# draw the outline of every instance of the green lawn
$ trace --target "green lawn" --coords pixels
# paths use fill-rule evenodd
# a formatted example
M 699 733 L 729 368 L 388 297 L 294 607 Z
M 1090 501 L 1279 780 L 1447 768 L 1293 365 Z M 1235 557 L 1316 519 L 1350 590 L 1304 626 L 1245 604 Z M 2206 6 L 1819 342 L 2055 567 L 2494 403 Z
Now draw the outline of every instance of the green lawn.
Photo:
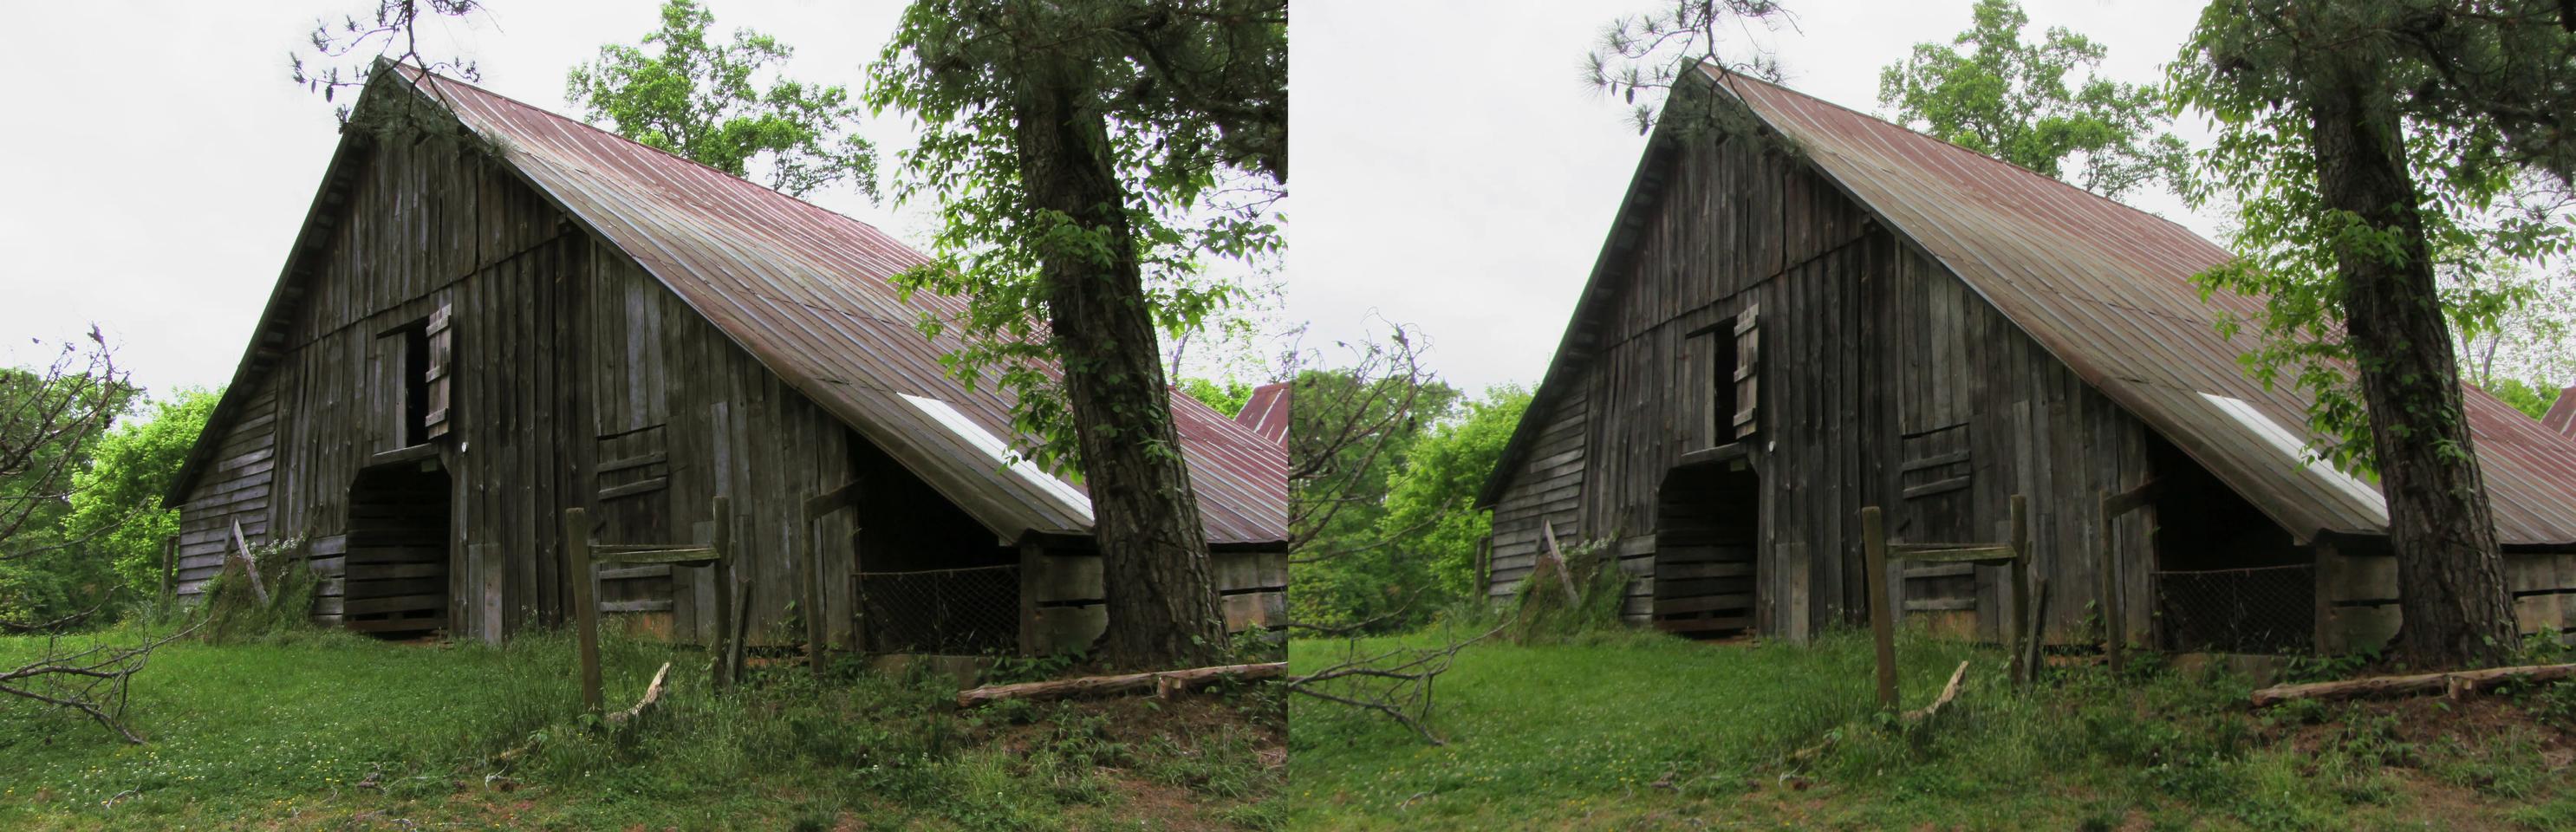
M 607 689 L 613 708 L 632 702 L 659 663 L 674 660 L 672 695 L 641 729 L 602 733 L 576 718 L 571 651 L 560 637 L 529 637 L 504 648 L 384 643 L 349 635 L 304 633 L 253 645 L 173 644 L 158 652 L 132 689 L 131 721 L 151 742 L 127 746 L 82 717 L 0 698 L 0 828 L 380 829 L 421 828 L 1182 829 L 1275 828 L 1280 809 L 1262 802 L 1282 785 L 1281 724 L 1275 693 L 1238 691 L 1163 704 L 1132 700 L 1066 705 L 1014 704 L 961 714 L 953 708 L 954 682 L 925 676 L 892 676 L 846 667 L 819 683 L 797 669 L 758 673 L 744 691 L 720 698 L 707 689 L 703 655 L 647 642 L 611 640 L 606 647 Z M 0 666 L 37 650 L 37 639 L 0 638 Z
M 1715 646 L 1648 634 L 1594 636 L 1589 644 L 1535 646 L 1489 643 L 1468 648 L 1438 684 L 1434 726 L 1449 744 L 1435 747 L 1381 718 L 1303 697 L 1292 705 L 1290 825 L 1318 829 L 1680 829 L 1725 828 L 2127 829 L 2576 828 L 2575 743 L 2563 728 L 2576 713 L 2576 688 L 2555 687 L 2445 706 L 2437 701 L 2283 708 L 2257 716 L 2240 705 L 2251 686 L 2240 679 L 2200 679 L 2150 666 L 2121 681 L 2093 668 L 2057 671 L 2038 695 L 2011 693 L 2000 652 L 1910 634 L 1899 647 L 1908 708 L 1928 700 L 1960 659 L 1973 662 L 1959 701 L 1927 724 L 1907 728 L 1876 714 L 1867 638 L 1845 632 L 1809 645 Z M 1291 664 L 1311 671 L 1341 649 L 1337 642 L 1292 644 Z

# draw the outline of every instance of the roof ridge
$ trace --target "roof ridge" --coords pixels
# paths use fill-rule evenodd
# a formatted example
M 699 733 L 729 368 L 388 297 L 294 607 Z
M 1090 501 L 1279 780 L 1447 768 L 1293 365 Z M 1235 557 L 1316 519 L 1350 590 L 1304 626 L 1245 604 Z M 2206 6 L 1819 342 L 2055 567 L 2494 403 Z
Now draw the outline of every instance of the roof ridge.
M 2223 251 L 2228 249 L 2202 237 L 2198 232 L 2171 219 L 2059 179 L 1918 130 L 1875 114 L 1864 112 L 1828 99 L 1746 73 L 1727 71 L 1720 67 L 1719 73 L 1711 79 L 1722 86 L 1738 79 L 1754 82 L 1778 91 L 1816 102 L 1851 115 L 1886 125 L 1913 137 L 1928 141 L 1985 162 L 2027 175 L 2165 223 Z M 1709 65 L 1704 62 L 1702 68 L 1705 73 Z

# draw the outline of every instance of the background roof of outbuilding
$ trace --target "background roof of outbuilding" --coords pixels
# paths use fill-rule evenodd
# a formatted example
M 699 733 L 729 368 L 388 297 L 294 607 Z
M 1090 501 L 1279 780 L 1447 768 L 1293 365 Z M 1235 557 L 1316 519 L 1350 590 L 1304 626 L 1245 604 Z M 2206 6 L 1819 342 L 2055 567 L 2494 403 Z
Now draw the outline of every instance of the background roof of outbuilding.
M 1061 487 L 1026 466 L 1002 465 L 992 449 L 1013 443 L 1010 395 L 987 384 L 971 388 L 945 375 L 938 359 L 960 344 L 954 334 L 928 339 L 915 327 L 924 311 L 951 317 L 963 302 L 924 291 L 906 298 L 889 279 L 926 258 L 873 227 L 759 185 L 463 82 L 404 65 L 384 74 L 442 102 L 462 123 L 489 142 L 500 159 L 604 242 L 621 250 L 788 384 L 856 429 L 923 480 L 1005 539 L 1025 533 L 1089 534 L 1093 516 L 1082 486 Z M 1268 544 L 1287 540 L 1285 451 L 1186 395 L 1172 393 L 1171 406 L 1211 544 Z M 374 84 L 366 95 L 386 95 L 393 84 Z
M 2257 335 L 2223 338 L 2214 325 L 2220 313 L 2252 314 L 2259 302 L 2220 292 L 2204 303 L 2191 278 L 2233 255 L 2179 225 L 2065 183 L 1781 86 L 1737 74 L 1710 72 L 1709 77 L 1793 146 L 1805 160 L 1906 241 L 1940 263 L 2087 382 L 2137 416 L 2302 540 L 2322 533 L 2385 534 L 2387 510 L 2374 485 L 2356 482 L 2296 451 L 2306 437 L 2307 395 L 2286 386 L 2269 389 L 2246 374 L 2237 360 Z M 2576 444 L 2473 386 L 2464 392 L 2468 414 L 2502 543 L 2517 545 L 2576 543 Z
M 1277 382 L 1254 387 L 1244 407 L 1234 416 L 1234 421 L 1273 442 L 1284 446 L 1289 428 L 1290 382 Z

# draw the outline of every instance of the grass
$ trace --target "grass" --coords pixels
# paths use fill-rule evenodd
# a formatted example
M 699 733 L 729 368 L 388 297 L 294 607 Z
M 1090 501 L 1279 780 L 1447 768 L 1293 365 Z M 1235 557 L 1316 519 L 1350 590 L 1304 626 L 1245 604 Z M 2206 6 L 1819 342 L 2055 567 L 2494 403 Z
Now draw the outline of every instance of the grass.
M 0 829 L 384 829 L 432 826 L 586 829 L 1270 829 L 1281 825 L 1280 810 L 1263 801 L 1282 787 L 1283 710 L 1274 693 L 1248 689 L 1166 702 L 1016 703 L 962 713 L 953 708 L 954 682 L 928 675 L 875 673 L 849 663 L 818 681 L 798 667 L 756 672 L 743 690 L 720 696 L 708 688 L 704 654 L 650 642 L 610 638 L 602 650 L 611 707 L 632 702 L 660 662 L 673 661 L 673 685 L 662 705 L 640 728 L 609 732 L 578 716 L 570 643 L 550 633 L 521 638 L 506 646 L 391 644 L 342 633 L 305 631 L 238 644 L 177 643 L 159 650 L 132 688 L 131 723 L 152 742 L 132 747 L 72 714 L 0 699 Z M 41 649 L 35 638 L 0 638 L 0 665 Z
M 2576 741 L 2565 728 L 2576 715 L 2576 687 L 2555 686 L 2449 704 L 2436 700 L 2287 707 L 2256 715 L 2242 705 L 2252 685 L 2243 678 L 2187 674 L 2151 663 L 2120 679 L 2091 667 L 2055 670 L 2036 694 L 2010 691 L 2002 652 L 1908 633 L 1898 648 L 1907 708 L 1927 701 L 1960 660 L 1972 662 L 1964 694 L 1929 724 L 1907 726 L 1876 712 L 1870 644 L 1862 633 L 1833 633 L 1809 645 L 1714 645 L 1634 632 L 1590 635 L 1568 644 L 1487 643 L 1468 648 L 1439 683 L 1433 724 L 1448 744 L 1434 747 L 1381 718 L 1304 698 L 1292 704 L 1290 825 L 1303 829 L 1697 829 L 1701 828 L 2186 829 L 2576 828 Z M 1307 671 L 1340 652 L 1338 643 L 1292 644 L 1291 664 Z

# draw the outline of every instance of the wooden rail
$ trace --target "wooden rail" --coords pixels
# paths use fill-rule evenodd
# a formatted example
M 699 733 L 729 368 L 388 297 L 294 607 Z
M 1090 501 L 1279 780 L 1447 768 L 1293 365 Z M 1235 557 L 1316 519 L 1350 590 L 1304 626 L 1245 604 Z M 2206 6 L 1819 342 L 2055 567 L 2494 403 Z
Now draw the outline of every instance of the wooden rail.
M 1878 695 L 1882 706 L 1891 710 L 1898 708 L 1899 693 L 1893 641 L 1898 604 L 1888 578 L 1890 561 L 1912 561 L 1917 563 L 2010 566 L 2011 592 L 2017 619 L 2011 629 L 2011 672 L 2014 683 L 2027 685 L 2035 676 L 2045 622 L 2040 612 L 2045 590 L 2044 583 L 2038 589 L 2036 599 L 2031 577 L 2026 496 L 2016 493 L 2010 497 L 2009 540 L 2003 543 L 1893 543 L 1887 539 L 1880 506 L 1861 508 L 1870 619 L 1876 654 Z
M 595 595 L 601 565 L 624 571 L 643 566 L 714 566 L 719 576 L 715 607 L 719 638 L 714 647 L 714 682 L 719 689 L 730 689 L 738 677 L 741 662 L 745 603 L 744 586 L 736 574 L 736 559 L 728 556 L 731 516 L 728 498 L 721 496 L 713 498 L 711 540 L 707 543 L 652 543 L 600 544 L 591 540 L 593 529 L 583 507 L 564 510 L 566 549 L 571 568 L 581 682 L 584 709 L 593 713 L 604 712 L 604 702 L 598 646 L 601 605 Z

